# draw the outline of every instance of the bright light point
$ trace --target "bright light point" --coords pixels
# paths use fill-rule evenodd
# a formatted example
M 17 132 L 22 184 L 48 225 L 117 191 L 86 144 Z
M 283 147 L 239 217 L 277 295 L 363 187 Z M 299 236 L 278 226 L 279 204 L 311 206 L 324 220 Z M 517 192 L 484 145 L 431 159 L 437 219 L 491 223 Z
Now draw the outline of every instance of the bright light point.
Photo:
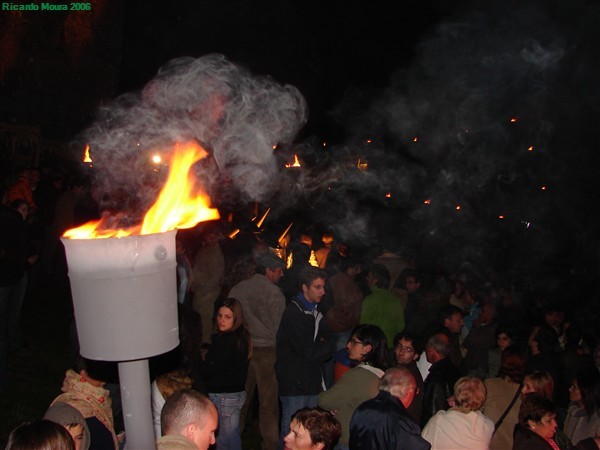
M 541 190 L 545 190 L 548 188 L 546 186 L 542 186 L 541 189 Z
M 324 141 L 322 144 L 323 147 L 326 147 L 327 145 L 326 141 L 325 143 Z
M 498 217 L 499 219 L 503 219 L 506 217 L 503 215 L 499 215 Z
M 366 142 L 368 144 L 372 143 L 372 140 L 371 139 L 367 139 Z
M 391 198 L 392 197 L 391 192 L 387 192 L 389 193 L 386 193 L 385 197 L 387 198 Z
M 514 118 L 511 118 L 510 122 L 513 123 L 517 122 L 518 118 L 517 120 L 517 117 L 512 117 Z
M 534 149 L 533 145 L 532 147 L 531 145 L 528 149 L 528 151 L 533 151 Z
M 277 145 L 273 145 L 272 148 L 274 150 L 276 150 L 277 149 Z
M 414 137 L 413 140 L 413 142 L 417 142 L 418 141 L 418 137 Z
M 162 161 L 162 159 L 160 155 L 156 154 L 152 156 L 152 162 L 155 164 L 160 164 Z
M 457 211 L 461 210 L 461 206 L 459 205 L 457 205 L 456 208 Z
M 424 199 L 424 204 L 425 204 L 429 205 L 431 202 L 431 200 L 430 199 L 426 199 L 425 201 Z

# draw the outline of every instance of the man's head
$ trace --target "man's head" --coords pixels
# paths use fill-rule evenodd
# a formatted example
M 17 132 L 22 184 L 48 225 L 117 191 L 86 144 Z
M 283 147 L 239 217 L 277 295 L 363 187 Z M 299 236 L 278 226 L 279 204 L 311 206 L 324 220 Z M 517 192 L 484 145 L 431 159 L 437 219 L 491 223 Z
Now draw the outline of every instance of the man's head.
M 161 426 L 163 435 L 179 435 L 184 437 L 195 444 L 199 450 L 207 450 L 211 445 L 215 443 L 215 433 L 218 423 L 218 416 L 216 408 L 210 399 L 204 395 L 190 389 L 183 389 L 172 394 L 167 400 L 161 412 Z
M 398 333 L 394 338 L 394 352 L 396 363 L 400 365 L 406 365 L 418 360 L 422 350 L 421 346 L 419 344 L 417 336 L 413 333 L 404 331 L 405 332 Z
M 266 276 L 269 280 L 275 284 L 277 284 L 284 275 L 285 262 L 280 258 L 269 251 L 260 255 L 257 260 L 257 264 L 258 272 Z
M 299 278 L 299 282 L 302 293 L 306 299 L 311 303 L 319 303 L 324 295 L 325 291 L 326 272 L 324 270 L 311 266 L 307 266 L 300 271 Z
M 354 279 L 361 271 L 361 266 L 360 262 L 356 259 L 350 256 L 341 258 L 339 265 L 340 271 L 346 273 L 350 278 Z
M 447 334 L 442 332 L 435 332 L 428 340 L 425 349 L 426 358 L 429 363 L 433 364 L 445 358 L 450 354 L 452 347 L 449 338 Z
M 451 333 L 456 334 L 460 333 L 464 325 L 463 314 L 462 310 L 458 307 L 454 305 L 449 304 L 441 307 L 438 314 L 438 322 L 443 326 L 448 329 Z
M 411 294 L 417 291 L 421 286 L 421 281 L 422 283 L 421 276 L 415 271 L 410 271 L 406 273 L 405 279 L 406 291 Z
M 403 367 L 395 367 L 387 370 L 381 380 L 379 386 L 380 390 L 388 392 L 401 401 L 405 408 L 408 408 L 412 402 L 417 392 L 416 382 L 414 377 L 409 370 Z
M 377 287 L 381 289 L 389 289 L 390 279 L 390 274 L 388 269 L 384 265 L 378 264 L 374 264 L 370 267 L 367 279 L 369 286 L 373 286 Z
M 290 426 L 290 431 L 284 438 L 285 450 L 333 450 L 341 434 L 341 425 L 331 413 L 318 408 L 302 408 L 292 415 Z

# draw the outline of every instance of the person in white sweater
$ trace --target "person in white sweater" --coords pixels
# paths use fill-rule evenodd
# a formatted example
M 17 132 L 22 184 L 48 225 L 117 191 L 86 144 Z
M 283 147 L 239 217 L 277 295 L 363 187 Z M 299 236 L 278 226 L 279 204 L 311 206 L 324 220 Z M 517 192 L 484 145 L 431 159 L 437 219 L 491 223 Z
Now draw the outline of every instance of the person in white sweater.
M 448 402 L 454 405 L 447 411 L 442 410 L 437 412 L 427 423 L 422 432 L 422 437 L 431 443 L 431 450 L 447 450 L 463 448 L 473 450 L 487 450 L 494 430 L 494 423 L 480 411 L 485 401 L 486 395 L 486 388 L 481 379 L 474 377 L 461 377 L 454 386 L 454 398 Z

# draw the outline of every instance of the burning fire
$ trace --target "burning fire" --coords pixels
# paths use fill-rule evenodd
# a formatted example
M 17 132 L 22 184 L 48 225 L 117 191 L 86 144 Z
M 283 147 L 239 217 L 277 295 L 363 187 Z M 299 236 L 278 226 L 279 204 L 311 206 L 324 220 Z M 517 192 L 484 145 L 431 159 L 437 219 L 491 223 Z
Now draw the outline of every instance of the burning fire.
M 90 155 L 90 146 L 88 145 L 87 144 L 84 151 L 84 155 L 83 162 L 87 163 L 91 163 L 93 162 Z
M 286 164 L 285 166 L 286 168 L 295 167 L 301 167 L 301 165 L 297 156 L 298 155 L 294 155 L 294 163 L 292 164 Z
M 175 147 L 167 180 L 155 203 L 147 212 L 141 225 L 126 229 L 111 229 L 109 223 L 110 219 L 105 217 L 97 221 L 88 222 L 80 227 L 68 230 L 64 233 L 64 237 L 72 239 L 90 239 L 128 236 L 134 234 L 139 234 L 143 235 L 164 232 L 169 230 L 191 228 L 200 222 L 219 218 L 219 211 L 208 206 L 209 199 L 195 184 L 195 179 L 189 172 L 191 167 L 197 162 L 207 156 L 207 152 L 201 147 L 195 143 L 186 143 Z

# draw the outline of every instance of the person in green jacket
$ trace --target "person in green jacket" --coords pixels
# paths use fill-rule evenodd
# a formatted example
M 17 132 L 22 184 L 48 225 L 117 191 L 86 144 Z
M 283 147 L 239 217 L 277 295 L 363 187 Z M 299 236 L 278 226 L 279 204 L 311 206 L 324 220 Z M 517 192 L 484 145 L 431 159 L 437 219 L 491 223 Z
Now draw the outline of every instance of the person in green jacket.
M 371 267 L 367 276 L 367 280 L 372 294 L 366 296 L 362 304 L 361 314 L 359 323 L 364 324 L 373 324 L 379 326 L 383 331 L 390 347 L 394 341 L 394 336 L 398 333 L 404 330 L 405 325 L 403 309 L 399 298 L 389 291 L 390 275 L 388 270 L 385 266 L 378 264 L 371 265 Z

